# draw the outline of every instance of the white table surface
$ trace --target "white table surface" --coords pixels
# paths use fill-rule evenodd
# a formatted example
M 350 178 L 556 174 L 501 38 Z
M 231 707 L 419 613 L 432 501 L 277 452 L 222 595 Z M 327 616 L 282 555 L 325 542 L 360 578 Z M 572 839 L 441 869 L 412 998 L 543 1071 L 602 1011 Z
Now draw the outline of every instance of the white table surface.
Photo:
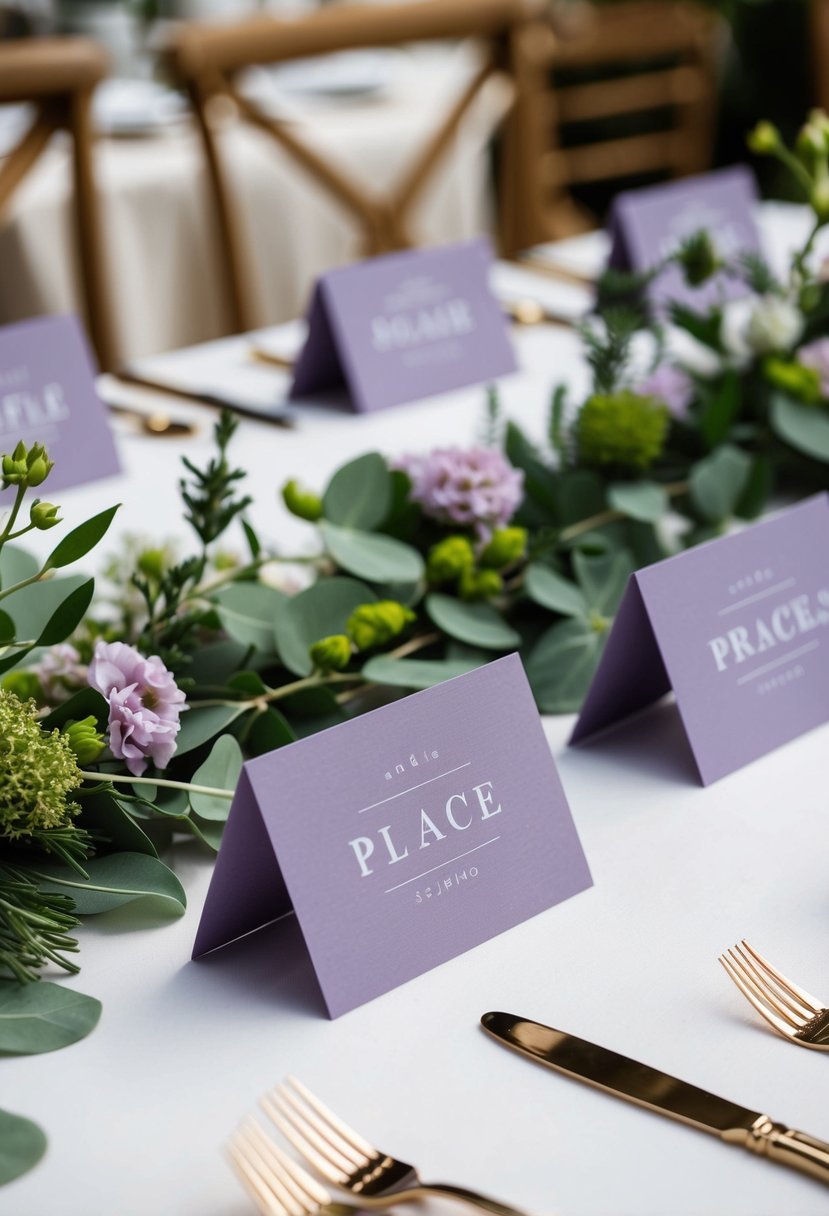
M 264 1089 L 295 1073 L 367 1136 L 420 1167 L 423 1175 L 477 1187 L 540 1216 L 815 1216 L 829 1209 L 828 1193 L 813 1181 L 535 1066 L 492 1042 L 477 1026 L 482 1012 L 498 1008 L 543 1021 L 649 1063 L 815 1135 L 829 1139 L 825 1058 L 790 1046 L 765 1030 L 716 963 L 717 954 L 744 935 L 808 988 L 828 994 L 829 822 L 826 787 L 827 726 L 705 789 L 698 785 L 673 706 L 663 704 L 590 747 L 567 748 L 572 717 L 544 722 L 595 880 L 594 888 L 333 1022 L 327 1020 L 292 917 L 196 964 L 188 961 L 212 866 L 198 846 L 186 842 L 169 858 L 188 894 L 188 912 L 178 920 L 162 919 L 151 905 L 128 907 L 84 922 L 80 977 L 62 981 L 103 1000 L 101 1024 L 87 1040 L 52 1055 L 0 1060 L 0 1104 L 41 1121 L 51 1138 L 47 1157 L 33 1172 L 0 1191 L 0 1211 L 11 1216 L 149 1216 L 242 1216 L 252 1209 L 222 1155 L 223 1141 Z M 474 389 L 364 418 L 303 411 L 294 433 L 244 421 L 232 454 L 249 468 L 253 521 L 266 539 L 292 552 L 311 543 L 313 530 L 288 516 L 276 495 L 288 475 L 321 488 L 330 472 L 347 458 L 374 447 L 390 454 L 474 439 L 483 421 L 483 391 Z M 120 444 L 127 476 L 61 495 L 67 520 L 121 500 L 118 531 L 177 535 L 183 526 L 174 485 L 182 451 L 199 461 L 208 453 L 207 434 L 186 441 L 125 437 Z M 554 380 L 585 381 L 573 333 L 547 326 L 517 333 L 523 373 L 503 381 L 504 410 L 540 437 Z

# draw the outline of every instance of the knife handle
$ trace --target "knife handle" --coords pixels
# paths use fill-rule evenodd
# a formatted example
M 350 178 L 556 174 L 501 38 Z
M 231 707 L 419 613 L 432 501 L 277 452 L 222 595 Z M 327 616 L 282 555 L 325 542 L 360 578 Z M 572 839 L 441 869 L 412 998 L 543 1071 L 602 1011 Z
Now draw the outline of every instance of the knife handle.
M 773 1122 L 765 1116 L 753 1126 L 746 1145 L 749 1149 L 774 1161 L 799 1170 L 829 1185 L 829 1144 L 801 1132 Z

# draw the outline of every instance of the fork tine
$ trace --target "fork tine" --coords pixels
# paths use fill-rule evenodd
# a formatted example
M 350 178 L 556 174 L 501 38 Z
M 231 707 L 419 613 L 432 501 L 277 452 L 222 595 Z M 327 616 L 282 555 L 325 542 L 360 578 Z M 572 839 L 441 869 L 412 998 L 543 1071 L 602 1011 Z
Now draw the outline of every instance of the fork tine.
M 807 1010 L 811 1017 L 822 1011 L 823 1003 L 785 977 L 743 938 L 741 945 L 748 951 L 758 964 L 762 967 L 789 993 L 798 1000 Z
M 369 1154 L 361 1151 L 339 1131 L 337 1125 L 318 1113 L 316 1107 L 305 1098 L 301 1088 L 295 1091 L 289 1088 L 291 1078 L 286 1082 L 279 1086 L 276 1091 L 283 1103 L 299 1115 L 306 1125 L 331 1144 L 338 1153 L 349 1162 L 351 1167 L 363 1167 L 369 1164 L 372 1156 L 376 1155 L 371 1149 Z
M 236 1140 L 247 1154 L 249 1162 L 258 1170 L 261 1179 L 270 1190 L 282 1216 L 308 1216 L 316 1205 L 312 1204 L 310 1208 L 304 1203 L 285 1186 L 284 1173 L 274 1162 L 270 1151 L 271 1143 L 253 1119 L 247 1118 L 236 1132 Z
M 729 959 L 723 954 L 718 959 L 728 975 L 742 994 L 771 1027 L 785 1037 L 792 1038 L 792 1032 L 789 1026 L 766 1006 L 761 1000 L 757 998 L 744 982 Z
M 329 1194 L 299 1163 L 288 1157 L 257 1123 L 251 1120 L 250 1125 L 251 1131 L 255 1130 L 256 1143 L 261 1145 L 262 1155 L 267 1158 L 285 1187 L 308 1211 L 331 1202 Z
M 284 1216 L 284 1210 L 276 1203 L 272 1191 L 264 1185 L 259 1174 L 250 1162 L 244 1151 L 232 1141 L 227 1146 L 228 1155 L 238 1177 L 256 1204 L 263 1216 Z
M 303 1084 L 296 1077 L 287 1077 L 287 1085 L 291 1086 L 305 1101 L 327 1124 L 360 1153 L 364 1155 L 370 1160 L 382 1154 L 361 1136 L 328 1108 Z
M 772 988 L 767 983 L 762 975 L 756 973 L 751 966 L 743 958 L 737 947 L 728 949 L 728 956 L 748 986 L 779 1016 L 793 1029 L 799 1029 L 802 1023 L 802 1019 L 797 1019 Z
M 782 991 L 772 978 L 766 974 L 740 946 L 736 945 L 730 953 L 739 963 L 743 971 L 763 994 L 768 1003 L 791 1022 L 796 1028 L 800 1028 L 811 1015 L 805 1011 L 803 1007 Z
M 315 1142 L 309 1139 L 300 1128 L 286 1118 L 272 1096 L 268 1093 L 259 1100 L 266 1113 L 281 1133 L 306 1161 L 331 1183 L 339 1186 L 347 1182 L 351 1172 L 351 1164 L 342 1159 L 332 1160 L 333 1148 L 319 1137 L 315 1137 Z

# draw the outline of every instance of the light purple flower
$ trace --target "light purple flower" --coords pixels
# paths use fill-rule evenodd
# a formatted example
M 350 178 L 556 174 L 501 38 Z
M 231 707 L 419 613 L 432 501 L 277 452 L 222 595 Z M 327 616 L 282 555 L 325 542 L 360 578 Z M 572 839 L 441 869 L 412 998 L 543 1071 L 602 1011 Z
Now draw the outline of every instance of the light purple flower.
M 801 347 L 797 353 L 797 360 L 805 366 L 811 368 L 817 372 L 819 378 L 821 396 L 829 400 L 829 338 L 825 337 L 815 340 Z
M 481 538 L 488 536 L 493 529 L 507 524 L 521 502 L 523 490 L 523 472 L 514 468 L 498 450 L 477 446 L 467 449 L 454 448 L 436 449 L 425 455 L 411 455 L 402 458 L 396 466 L 408 474 L 412 482 L 411 499 L 422 507 L 425 514 L 443 523 L 474 527 Z
M 685 371 L 669 363 L 663 363 L 656 367 L 653 372 L 635 387 L 635 393 L 654 398 L 664 403 L 673 417 L 681 419 L 686 416 L 694 395 L 694 386 L 692 380 Z
M 87 668 L 80 660 L 80 655 L 74 646 L 69 643 L 61 643 L 50 648 L 33 669 L 39 680 L 46 699 L 51 704 L 57 704 L 67 699 L 79 688 L 85 684 L 87 677 Z
M 177 735 L 180 729 L 179 714 L 186 708 L 184 695 L 178 688 L 172 675 L 158 656 L 144 657 L 136 649 L 122 642 L 106 643 L 99 639 L 88 672 L 88 683 L 105 697 L 109 704 L 109 745 L 114 757 L 125 761 L 128 769 L 135 776 L 141 776 L 150 758 L 158 769 L 165 769 L 175 751 Z

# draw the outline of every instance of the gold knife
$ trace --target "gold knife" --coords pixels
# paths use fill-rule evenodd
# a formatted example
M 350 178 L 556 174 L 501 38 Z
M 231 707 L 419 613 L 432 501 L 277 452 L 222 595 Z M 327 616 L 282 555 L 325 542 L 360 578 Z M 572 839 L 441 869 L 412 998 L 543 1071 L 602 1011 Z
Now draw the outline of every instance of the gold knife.
M 713 1133 L 726 1142 L 744 1147 L 757 1154 L 799 1170 L 825 1183 L 829 1183 L 829 1144 L 773 1121 L 766 1115 L 748 1110 L 662 1072 L 564 1032 L 504 1012 L 488 1012 L 480 1018 L 484 1029 L 508 1046 L 567 1075 L 578 1078 L 599 1089 L 674 1118 L 690 1126 Z

